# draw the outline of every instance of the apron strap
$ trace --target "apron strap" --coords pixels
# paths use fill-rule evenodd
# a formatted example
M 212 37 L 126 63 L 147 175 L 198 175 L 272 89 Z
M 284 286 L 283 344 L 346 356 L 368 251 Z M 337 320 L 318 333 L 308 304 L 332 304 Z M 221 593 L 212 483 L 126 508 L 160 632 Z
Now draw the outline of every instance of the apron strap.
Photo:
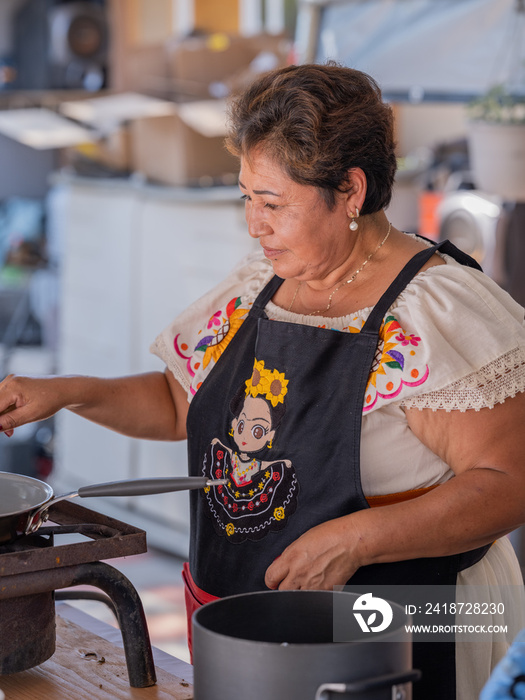
M 255 300 L 250 310 L 249 314 L 258 318 L 266 317 L 265 308 L 267 304 L 284 281 L 284 279 L 280 278 L 275 274 L 263 288 Z
M 474 258 L 463 251 L 456 246 L 447 239 L 445 239 L 436 246 L 442 252 L 454 258 L 458 262 L 468 267 L 471 267 L 480 271 L 483 271 L 481 266 Z M 434 245 L 435 242 L 431 239 L 425 237 L 418 234 L 418 237 Z
M 385 316 L 389 309 L 405 288 L 424 265 L 438 250 L 448 255 L 463 265 L 477 269 L 481 271 L 481 267 L 473 258 L 462 251 L 449 241 L 444 241 L 418 253 L 410 259 L 383 295 L 371 312 L 360 333 L 377 336 L 379 332 Z

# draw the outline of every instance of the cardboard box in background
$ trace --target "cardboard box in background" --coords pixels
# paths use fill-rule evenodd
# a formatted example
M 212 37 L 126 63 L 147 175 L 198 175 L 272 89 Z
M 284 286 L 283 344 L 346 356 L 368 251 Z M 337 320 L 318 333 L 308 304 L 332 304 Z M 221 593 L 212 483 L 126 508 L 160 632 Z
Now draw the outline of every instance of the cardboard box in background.
M 154 45 L 138 46 L 128 49 L 125 68 L 126 72 L 126 90 L 154 96 L 163 97 L 169 87 L 168 55 L 164 43 Z
M 226 130 L 225 104 L 221 98 L 243 88 L 260 73 L 289 63 L 291 44 L 287 37 L 264 34 L 250 37 L 232 36 L 220 33 L 166 42 L 164 63 L 156 46 L 150 59 L 136 65 L 137 85 L 154 87 L 156 65 L 159 73 L 157 87 L 161 86 L 167 69 L 169 100 L 158 100 L 145 94 L 123 93 L 60 106 L 62 113 L 99 131 L 101 136 L 97 144 L 79 148 L 84 156 L 90 156 L 102 165 L 140 173 L 150 180 L 168 185 L 183 186 L 236 181 L 238 161 L 228 153 L 224 145 Z
M 83 165 L 84 161 L 92 161 L 112 171 L 127 173 L 133 169 L 130 125 L 122 124 L 103 136 L 94 141 L 71 146 L 61 149 L 60 160 L 61 166 L 69 166 L 75 169 L 84 170 Z
M 225 107 L 218 101 L 203 101 L 178 106 L 177 112 L 170 115 L 137 119 L 132 121 L 130 125 L 133 169 L 154 181 L 173 186 L 185 186 L 235 183 L 239 167 L 238 160 L 228 153 L 224 145 L 225 129 Z
M 291 43 L 286 37 L 267 34 L 245 37 L 222 34 L 212 34 L 206 36 L 190 37 L 167 43 L 167 70 L 174 90 L 188 97 L 224 97 L 239 88 L 243 87 L 259 73 L 287 65 L 290 61 Z
M 219 100 L 196 101 L 180 104 L 135 93 L 120 93 L 79 101 L 63 102 L 60 106 L 61 113 L 93 130 L 92 142 L 75 144 L 64 150 L 62 162 L 76 168 L 78 172 L 90 172 L 89 161 L 102 167 L 98 172 L 102 176 L 104 167 L 115 171 L 138 172 L 149 180 L 172 186 L 186 186 L 218 184 L 230 184 L 236 181 L 238 161 L 227 152 L 224 143 L 226 128 L 226 102 Z M 91 168 L 91 173 L 96 173 L 97 168 Z
M 234 182 L 238 171 L 238 162 L 224 148 L 224 138 L 226 134 L 226 103 L 221 100 L 194 101 L 180 104 L 135 93 L 120 93 L 81 101 L 63 102 L 59 107 L 63 114 L 95 130 L 99 137 L 95 143 L 75 147 L 81 165 L 80 158 L 89 158 L 105 167 L 139 173 L 149 180 L 172 186 L 192 186 L 204 183 L 208 185 Z
M 169 102 L 137 93 L 127 92 L 75 100 L 64 101 L 58 106 L 61 114 L 77 123 L 89 128 L 92 136 L 91 141 L 75 144 L 63 150 L 61 154 L 61 164 L 69 166 L 82 173 L 97 172 L 102 176 L 105 170 L 127 173 L 134 170 L 132 152 L 130 120 L 148 115 L 161 115 L 170 114 L 173 110 L 173 105 Z M 103 167 L 101 169 L 89 168 L 89 162 Z

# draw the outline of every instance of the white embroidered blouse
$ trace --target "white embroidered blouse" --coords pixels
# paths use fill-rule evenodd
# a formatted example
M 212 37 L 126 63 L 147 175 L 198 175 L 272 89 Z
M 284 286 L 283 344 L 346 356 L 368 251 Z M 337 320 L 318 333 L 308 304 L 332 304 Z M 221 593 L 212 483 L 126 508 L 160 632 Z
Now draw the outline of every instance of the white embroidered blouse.
M 366 497 L 426 487 L 448 480 L 453 474 L 447 465 L 417 440 L 408 427 L 404 412 L 405 406 L 450 411 L 491 407 L 525 389 L 525 334 L 523 308 L 482 272 L 460 265 L 444 254 L 445 265 L 431 267 L 417 275 L 396 300 L 384 319 L 379 346 L 369 379 L 363 407 L 361 458 L 362 485 Z M 271 264 L 259 252 L 246 257 L 222 283 L 193 304 L 173 321 L 157 338 L 150 350 L 161 358 L 186 390 L 190 401 L 241 325 L 258 294 L 273 274 Z M 328 318 L 305 316 L 289 312 L 269 302 L 265 310 L 270 319 L 325 327 L 344 332 L 358 333 L 372 309 L 368 307 L 346 317 Z

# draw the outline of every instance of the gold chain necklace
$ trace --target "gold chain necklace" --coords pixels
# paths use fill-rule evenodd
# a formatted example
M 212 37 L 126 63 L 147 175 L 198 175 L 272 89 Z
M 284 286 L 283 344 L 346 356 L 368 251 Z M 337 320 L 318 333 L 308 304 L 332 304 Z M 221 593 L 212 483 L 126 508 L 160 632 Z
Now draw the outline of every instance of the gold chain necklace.
M 333 296 L 334 296 L 336 292 L 344 286 L 353 282 L 358 275 L 372 258 L 386 242 L 390 234 L 393 223 L 389 222 L 388 230 L 384 238 L 377 246 L 372 253 L 370 253 L 361 266 L 352 274 L 350 278 L 338 285 L 332 292 L 329 297 L 327 307 L 323 310 L 319 310 L 308 313 L 307 316 L 311 316 L 327 312 L 331 308 Z M 301 287 L 304 282 L 300 281 L 297 286 L 291 302 L 287 310 L 289 312 L 292 308 L 297 296 L 300 287 Z

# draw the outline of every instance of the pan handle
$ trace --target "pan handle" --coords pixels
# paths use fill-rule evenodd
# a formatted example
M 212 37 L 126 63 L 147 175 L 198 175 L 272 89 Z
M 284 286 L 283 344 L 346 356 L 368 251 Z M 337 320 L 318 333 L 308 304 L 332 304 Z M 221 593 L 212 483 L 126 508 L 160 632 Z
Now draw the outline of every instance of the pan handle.
M 111 482 L 82 487 L 78 489 L 78 497 L 118 496 L 132 496 L 149 495 L 179 491 L 204 488 L 209 486 L 226 484 L 226 480 L 210 480 L 206 477 L 168 477 L 164 478 L 153 478 Z
M 211 480 L 206 477 L 167 477 L 161 478 L 137 479 L 103 483 L 81 487 L 77 491 L 53 498 L 48 501 L 38 509 L 29 515 L 27 527 L 24 534 L 32 534 L 48 519 L 48 509 L 57 502 L 74 497 L 128 496 L 149 495 L 202 488 L 227 484 L 227 479 Z
M 406 672 L 389 674 L 384 675 L 373 678 L 358 680 L 351 683 L 329 683 L 323 684 L 318 688 L 315 696 L 315 700 L 328 700 L 330 693 L 350 694 L 357 693 L 361 693 L 383 687 L 392 686 L 392 697 L 400 700 L 405 697 L 400 689 L 398 694 L 396 691 L 396 686 L 419 680 L 421 676 L 421 672 L 415 669 Z
M 27 525 L 24 531 L 25 535 L 31 534 L 37 531 L 43 523 L 48 520 L 48 510 L 51 506 L 60 501 L 78 496 L 78 492 L 70 492 L 70 493 L 50 499 L 43 505 L 35 511 L 31 512 L 29 515 Z

